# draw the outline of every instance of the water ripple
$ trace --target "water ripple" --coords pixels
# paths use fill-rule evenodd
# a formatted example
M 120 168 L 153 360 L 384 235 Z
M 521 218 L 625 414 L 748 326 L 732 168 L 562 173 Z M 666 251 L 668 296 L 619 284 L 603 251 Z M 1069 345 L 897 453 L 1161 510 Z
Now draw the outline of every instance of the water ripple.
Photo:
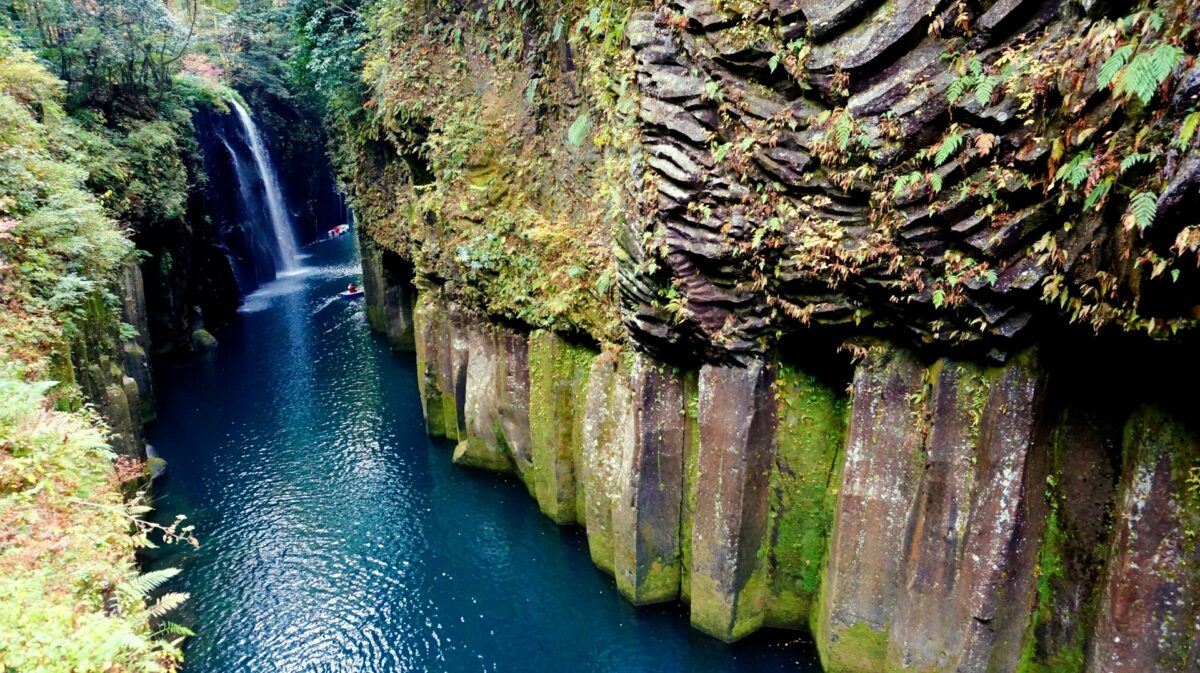
M 163 549 L 152 559 L 155 567 L 176 566 L 185 570 L 167 589 L 189 591 L 194 596 L 176 617 L 200 633 L 187 647 L 188 670 L 217 673 L 389 673 L 399 671 L 727 671 L 818 670 L 808 640 L 787 634 L 761 634 L 731 648 L 692 631 L 680 605 L 633 609 L 616 594 L 612 581 L 592 567 L 582 534 L 545 520 L 519 483 L 451 466 L 448 447 L 424 436 L 412 359 L 391 354 L 381 339 L 369 333 L 361 305 L 335 297 L 359 273 L 351 236 L 310 247 L 304 273 L 279 279 L 248 298 L 236 323 L 217 333 L 221 346 L 214 355 L 189 366 L 160 371 L 159 418 L 149 437 L 170 465 L 157 502 L 164 520 L 184 511 L 197 526 L 201 549 Z

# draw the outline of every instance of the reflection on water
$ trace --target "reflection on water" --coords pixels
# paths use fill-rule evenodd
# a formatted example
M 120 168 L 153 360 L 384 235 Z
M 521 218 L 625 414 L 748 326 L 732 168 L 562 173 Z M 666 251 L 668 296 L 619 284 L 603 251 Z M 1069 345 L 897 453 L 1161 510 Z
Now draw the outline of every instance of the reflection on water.
M 810 642 L 794 633 L 759 634 L 730 647 L 692 631 L 680 605 L 633 609 L 618 596 L 611 580 L 592 567 L 581 531 L 559 528 L 540 514 L 522 486 L 510 480 L 451 466 L 450 447 L 425 437 L 411 356 L 394 356 L 367 327 L 360 303 L 335 297 L 360 272 L 351 236 L 317 244 L 302 273 L 283 277 L 248 297 L 236 323 L 219 332 L 220 349 L 188 365 L 159 364 L 159 417 L 149 437 L 170 467 L 157 485 L 159 512 L 164 521 L 183 511 L 196 523 L 201 549 L 163 549 L 153 567 L 178 566 L 186 571 L 169 588 L 194 594 L 178 617 L 200 633 L 188 646 L 188 670 L 209 672 L 558 671 L 818 671 Z

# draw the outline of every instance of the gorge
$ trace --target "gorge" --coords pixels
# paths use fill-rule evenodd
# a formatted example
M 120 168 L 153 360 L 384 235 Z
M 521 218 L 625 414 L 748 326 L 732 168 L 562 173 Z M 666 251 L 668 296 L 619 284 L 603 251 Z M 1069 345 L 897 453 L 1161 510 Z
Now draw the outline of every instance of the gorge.
M 1200 429 L 1191 384 L 1200 373 L 1200 7 L 1186 0 L 717 0 L 279 1 L 65 4 L 28 0 L 6 9 L 0 33 L 0 282 L 7 308 L 0 320 L 0 579 L 0 671 L 795 670 L 834 673 L 1194 673 L 1200 670 Z M 146 41 L 125 48 L 90 39 L 115 25 L 146 27 Z

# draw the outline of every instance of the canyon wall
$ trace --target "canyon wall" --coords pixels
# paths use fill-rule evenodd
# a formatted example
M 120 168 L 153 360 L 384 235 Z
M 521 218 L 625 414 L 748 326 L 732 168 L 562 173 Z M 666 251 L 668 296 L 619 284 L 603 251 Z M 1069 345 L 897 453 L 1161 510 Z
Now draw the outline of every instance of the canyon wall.
M 832 374 L 816 360 L 781 350 L 745 365 L 672 366 L 636 350 L 598 347 L 559 334 L 498 323 L 453 302 L 437 287 L 424 287 L 410 311 L 391 312 L 380 296 L 411 296 L 414 287 L 373 286 L 381 276 L 368 263 L 366 275 L 372 313 L 412 317 L 410 337 L 398 341 L 415 347 L 423 409 L 430 433 L 452 439 L 457 464 L 509 474 L 522 482 L 547 518 L 585 527 L 592 560 L 635 605 L 679 599 L 688 603 L 694 628 L 732 642 L 764 626 L 811 630 L 827 671 L 1193 671 L 1200 660 L 1200 554 L 1199 433 L 1186 408 L 1132 402 L 1095 387 L 1081 394 L 1071 374 L 1031 348 L 991 367 L 950 357 L 929 360 L 893 342 L 865 342 L 852 369 Z
M 586 527 L 590 554 L 632 603 L 686 600 L 696 629 L 733 641 L 764 626 L 810 630 L 827 671 L 1195 671 L 1200 663 L 1200 446 L 1192 393 L 1167 390 L 1196 374 L 1200 112 L 1199 9 L 1183 0 L 1128 2 L 789 1 L 549 2 L 473 14 L 437 4 L 390 0 L 364 36 L 365 120 L 349 134 L 345 179 L 361 219 L 369 317 L 397 349 L 415 348 L 427 429 L 456 443 L 452 460 L 520 478 L 546 517 Z

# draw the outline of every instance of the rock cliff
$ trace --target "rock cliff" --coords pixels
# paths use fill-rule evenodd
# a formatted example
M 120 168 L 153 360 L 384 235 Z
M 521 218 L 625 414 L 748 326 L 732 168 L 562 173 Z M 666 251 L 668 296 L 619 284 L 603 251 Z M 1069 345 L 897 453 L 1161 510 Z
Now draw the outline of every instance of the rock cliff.
M 1195 671 L 1200 659 L 1200 441 L 1190 395 L 1168 395 L 1155 379 L 1188 380 L 1193 373 L 1197 292 L 1195 207 L 1199 202 L 1196 7 L 1186 2 L 1121 3 L 743 0 L 678 2 L 549 4 L 470 14 L 439 5 L 393 2 L 367 35 L 364 71 L 372 114 L 345 176 L 360 215 L 369 317 L 397 349 L 415 348 L 427 429 L 456 443 L 453 461 L 515 475 L 553 521 L 585 526 L 592 558 L 632 603 L 684 600 L 695 628 L 730 642 L 764 626 L 810 630 L 827 671 Z

